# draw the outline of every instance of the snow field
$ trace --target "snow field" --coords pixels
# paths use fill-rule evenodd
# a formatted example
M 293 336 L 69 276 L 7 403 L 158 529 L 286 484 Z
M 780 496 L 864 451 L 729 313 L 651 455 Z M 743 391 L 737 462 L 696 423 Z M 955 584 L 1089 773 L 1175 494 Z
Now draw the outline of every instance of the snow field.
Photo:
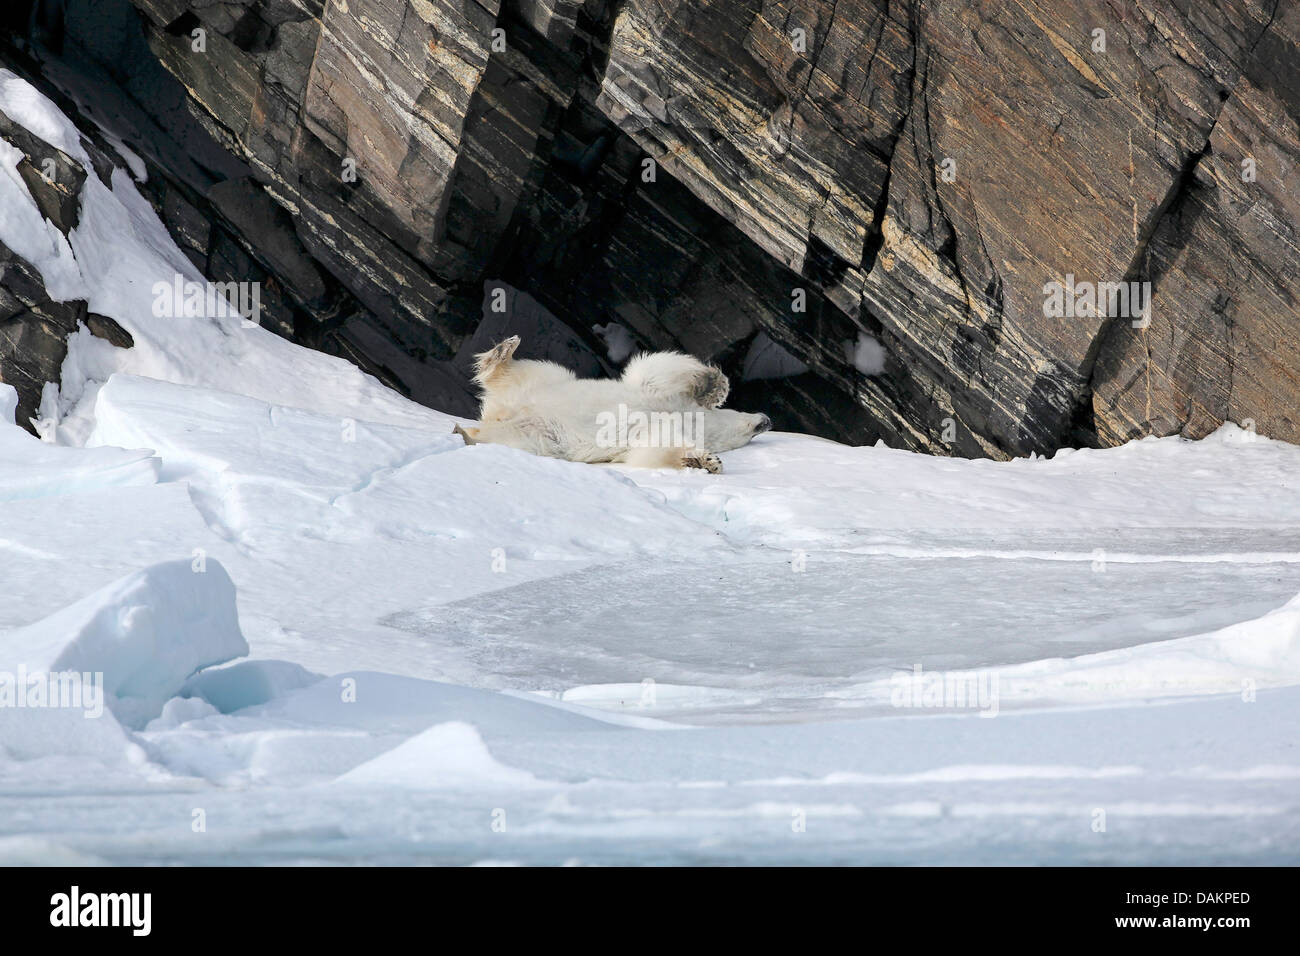
M 1229 426 L 1199 443 L 1163 439 L 1008 463 L 948 460 L 771 433 L 726 456 L 723 476 L 584 466 L 487 446 L 465 447 L 449 433 L 455 419 L 410 403 L 343 361 L 299 348 L 235 317 L 155 315 L 154 283 L 200 279 L 123 170 L 86 180 L 80 225 L 67 240 L 42 221 L 7 151 L 0 150 L 0 240 L 34 262 L 54 296 L 84 299 L 132 333 L 134 349 L 117 350 L 83 330 L 72 337 L 60 387 L 46 389 L 44 442 L 13 425 L 14 391 L 0 385 L 0 678 L 67 670 L 101 676 L 104 708 L 0 705 L 0 862 L 391 862 L 1296 863 L 1300 822 L 1295 726 L 1300 713 L 1300 450 Z M 27 83 L 0 71 L 0 111 L 85 163 L 76 127 Z M 974 687 L 974 702 L 945 699 L 947 687 Z

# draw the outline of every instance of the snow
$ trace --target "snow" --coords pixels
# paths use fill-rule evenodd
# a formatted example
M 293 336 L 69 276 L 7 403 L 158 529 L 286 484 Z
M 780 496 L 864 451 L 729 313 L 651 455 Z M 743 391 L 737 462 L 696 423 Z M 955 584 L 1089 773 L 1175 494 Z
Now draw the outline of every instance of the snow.
M 67 240 L 53 224 L 43 218 L 18 170 L 23 154 L 13 146 L 0 140 L 0 241 L 39 270 L 50 297 L 58 302 L 85 297 L 86 289 L 72 250 Z M 0 111 L 4 111 L 4 103 L 0 101 Z
M 579 465 L 458 441 L 449 416 L 414 405 L 348 365 L 229 318 L 153 316 L 152 283 L 194 274 L 123 170 L 109 188 L 90 177 L 70 262 L 94 303 L 130 331 L 137 346 L 125 351 L 78 331 L 50 405 L 58 419 L 42 442 L 13 425 L 14 391 L 0 387 L 0 678 L 59 669 L 102 676 L 105 708 L 0 706 L 0 862 L 213 863 L 1295 863 L 1300 856 L 1300 753 L 1300 449 L 1230 426 L 1197 443 L 1174 438 L 1002 463 L 945 459 L 772 432 L 724 457 L 724 475 Z M 47 101 L 5 80 L 0 98 L 50 141 L 71 142 Z
M 605 343 L 607 356 L 612 363 L 619 365 L 632 356 L 637 350 L 636 340 L 632 333 L 626 326 L 612 321 L 604 325 L 593 325 L 592 329 Z
M 395 748 L 346 772 L 337 778 L 336 784 L 385 790 L 405 787 L 424 788 L 445 787 L 478 790 L 491 787 L 511 789 L 530 786 L 538 782 L 530 773 L 504 766 L 494 759 L 473 725 L 458 720 L 435 725 L 411 737 Z
M 806 373 L 810 368 L 769 337 L 766 333 L 760 332 L 754 337 L 743 361 L 741 379 L 747 381 L 790 377 Z
M 844 342 L 844 349 L 847 361 L 864 374 L 870 376 L 877 375 L 883 372 L 885 368 L 886 351 L 879 341 L 867 334 L 860 332 L 855 340 Z
M 37 89 L 10 70 L 0 68 L 0 109 L 14 122 L 87 167 L 90 163 L 89 157 L 81 143 L 79 134 L 74 123 Z
M 115 448 L 91 449 L 61 447 L 46 443 L 13 426 L 16 393 L 11 386 L 0 386 L 0 459 L 6 463 L 0 471 L 0 502 L 18 499 L 69 494 L 82 490 L 156 483 L 159 462 L 146 451 Z M 5 537 L 0 526 L 0 542 Z
M 7 672 L 52 673 L 70 672 L 81 675 L 101 675 L 111 711 L 126 724 L 142 725 L 179 692 L 185 680 L 201 669 L 246 655 L 249 649 L 239 628 L 234 584 L 218 561 L 207 562 L 201 567 L 186 560 L 154 565 L 100 590 L 37 623 L 0 634 L 0 663 Z

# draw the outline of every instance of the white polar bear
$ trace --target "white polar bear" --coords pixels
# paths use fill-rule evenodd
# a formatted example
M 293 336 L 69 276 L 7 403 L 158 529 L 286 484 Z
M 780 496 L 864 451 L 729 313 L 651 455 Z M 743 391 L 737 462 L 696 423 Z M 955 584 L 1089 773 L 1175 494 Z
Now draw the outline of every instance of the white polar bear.
M 729 383 L 721 371 L 685 354 L 666 352 L 641 354 L 629 362 L 620 379 L 579 379 L 569 370 L 551 361 L 513 359 L 521 340 L 515 335 L 476 357 L 475 380 L 483 390 L 479 426 L 455 431 L 469 443 L 501 444 L 544 456 L 589 463 L 621 463 L 640 467 L 700 468 L 716 474 L 723 468 L 716 453 L 738 448 L 772 427 L 768 416 L 718 408 L 729 392 Z

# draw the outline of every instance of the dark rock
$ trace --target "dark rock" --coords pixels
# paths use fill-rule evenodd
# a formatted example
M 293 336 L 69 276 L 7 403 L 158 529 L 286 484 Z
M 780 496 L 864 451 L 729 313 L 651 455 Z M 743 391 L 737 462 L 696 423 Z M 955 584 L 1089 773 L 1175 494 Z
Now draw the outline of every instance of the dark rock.
M 91 334 L 108 342 L 118 348 L 129 349 L 135 346 L 133 337 L 112 318 L 91 312 L 86 315 L 85 323 Z
M 1228 419 L 1260 433 L 1296 441 L 1300 437 L 1300 197 L 1294 185 L 1300 145 L 1300 8 L 1284 4 L 1246 67 L 1270 88 L 1242 79 L 1222 107 L 1206 147 L 1147 248 L 1140 272 L 1154 283 L 1154 302 L 1147 327 L 1134 329 L 1132 322 L 1115 322 L 1103 342 L 1094 373 L 1092 407 L 1096 434 L 1110 445 L 1154 433 L 1200 438 Z
M 18 394 L 16 423 L 34 433 L 32 422 L 37 416 L 43 388 L 46 382 L 57 382 L 67 353 L 67 338 L 86 317 L 86 303 L 80 300 L 57 302 L 48 297 L 39 270 L 0 243 L 0 381 L 14 387 Z
M 306 344 L 344 355 L 418 401 L 472 412 L 466 358 L 495 336 L 521 331 L 528 347 L 589 371 L 616 370 L 593 326 L 618 325 L 637 348 L 682 348 L 724 366 L 737 382 L 736 398 L 785 426 L 934 453 L 1003 457 L 1158 434 L 1203 435 L 1228 418 L 1300 442 L 1300 335 L 1294 171 L 1300 159 L 1300 28 L 1296 4 L 1259 0 L 935 4 L 898 0 L 131 0 L 66 0 L 60 80 L 122 99 L 109 113 L 150 170 L 144 191 L 193 262 L 214 278 L 264 282 L 269 327 Z M 1112 308 L 1053 315 L 1045 289 L 1070 277 L 1080 283 L 1151 283 L 1150 325 Z M 759 334 L 780 345 L 807 372 L 743 382 L 744 357 Z M 37 200 L 53 222 L 76 222 L 73 179 Z M 508 316 L 484 311 L 483 291 L 500 282 L 512 288 Z M 98 175 L 112 147 L 83 122 Z M 883 362 L 854 360 L 868 336 L 884 350 Z M 1242 180 L 1242 160 L 1256 160 L 1256 178 Z

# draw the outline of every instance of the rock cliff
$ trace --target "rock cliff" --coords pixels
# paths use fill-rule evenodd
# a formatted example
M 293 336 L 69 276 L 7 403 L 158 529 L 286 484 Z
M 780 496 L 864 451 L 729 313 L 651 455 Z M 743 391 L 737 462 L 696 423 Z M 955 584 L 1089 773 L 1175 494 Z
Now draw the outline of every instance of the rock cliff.
M 8 12 L 6 65 L 62 96 L 108 153 L 120 141 L 142 158 L 146 193 L 181 246 L 210 279 L 261 282 L 266 325 L 295 340 L 345 356 L 417 400 L 469 413 L 468 356 L 507 330 L 531 332 L 525 346 L 594 375 L 613 370 L 632 347 L 681 348 L 722 364 L 737 383 L 732 403 L 769 412 L 781 427 L 944 454 L 1002 457 L 1172 433 L 1199 438 L 1227 419 L 1300 443 L 1300 3 L 1275 0 L 389 0 L 22 0 Z M 16 382 L 30 412 L 43 382 L 57 379 L 60 339 L 86 319 L 76 303 L 53 302 L 21 259 L 6 249 L 0 271 L 0 377 Z M 23 172 L 46 216 L 62 230 L 75 226 L 76 164 L 68 161 L 53 182 Z M 39 150 L 0 118 L 0 137 L 27 155 Z

